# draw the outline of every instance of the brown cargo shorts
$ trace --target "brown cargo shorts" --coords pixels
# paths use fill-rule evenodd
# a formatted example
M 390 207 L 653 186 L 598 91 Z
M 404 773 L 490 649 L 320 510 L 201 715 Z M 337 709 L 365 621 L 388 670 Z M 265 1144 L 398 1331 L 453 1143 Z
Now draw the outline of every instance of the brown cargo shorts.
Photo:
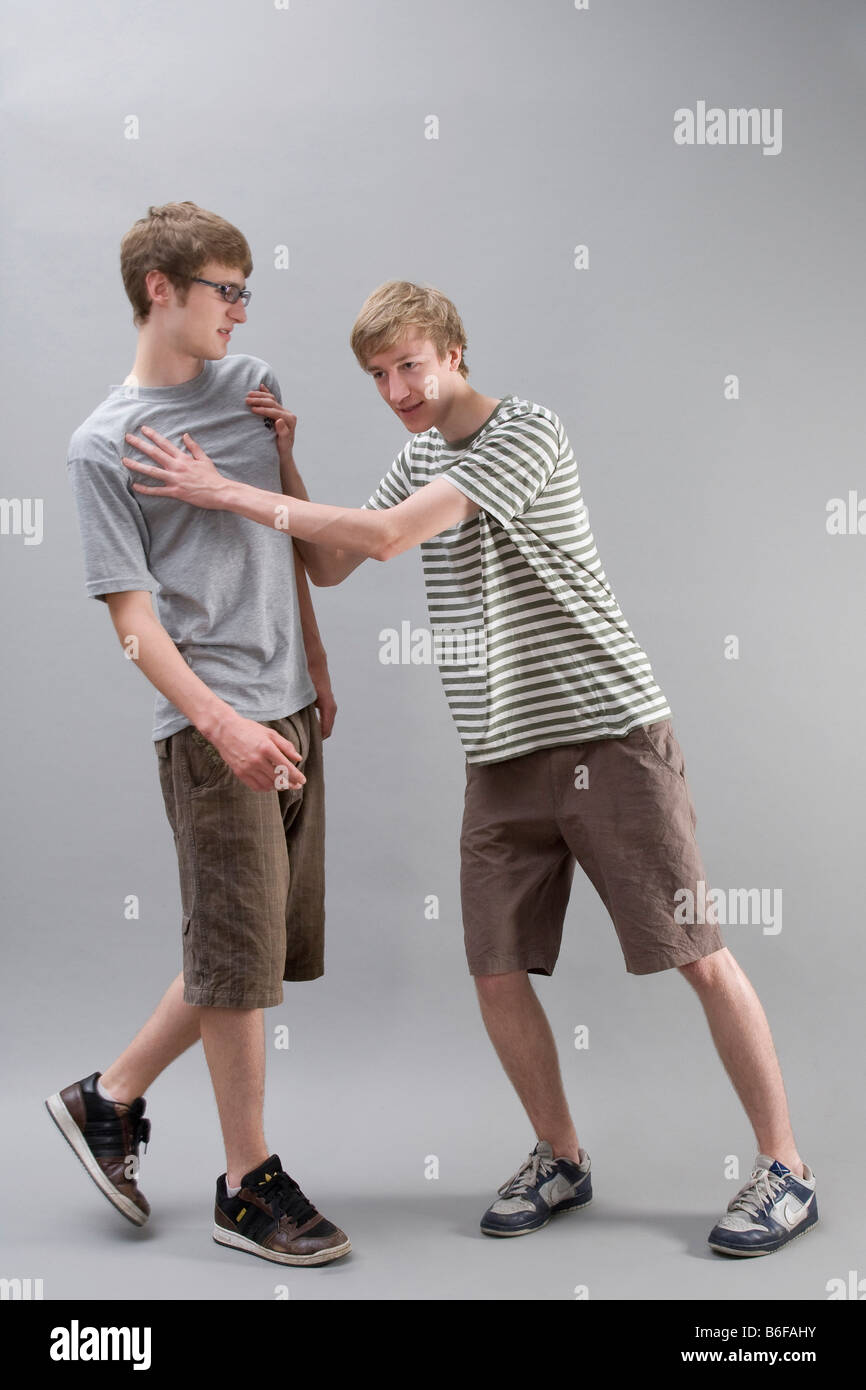
M 296 765 L 306 776 L 305 786 L 261 792 L 248 789 L 195 727 L 188 726 L 155 744 L 162 792 L 177 851 L 181 892 L 184 1001 L 194 1005 L 251 1008 L 272 1006 L 283 1002 L 282 980 L 311 980 L 324 974 L 324 788 L 321 728 L 314 703 L 290 716 L 260 722 L 278 731 L 296 747 L 302 758 Z
M 461 841 L 461 893 L 466 954 L 471 975 L 498 974 L 518 970 L 550 976 L 555 968 L 576 861 L 590 879 L 612 919 L 629 974 L 647 974 L 686 964 L 725 947 L 712 907 L 702 912 L 699 881 L 707 881 L 695 835 L 696 815 L 686 777 L 683 754 L 669 718 L 634 727 L 628 734 L 548 748 L 490 764 L 468 764 Z M 695 909 L 690 914 L 684 889 L 691 893 Z

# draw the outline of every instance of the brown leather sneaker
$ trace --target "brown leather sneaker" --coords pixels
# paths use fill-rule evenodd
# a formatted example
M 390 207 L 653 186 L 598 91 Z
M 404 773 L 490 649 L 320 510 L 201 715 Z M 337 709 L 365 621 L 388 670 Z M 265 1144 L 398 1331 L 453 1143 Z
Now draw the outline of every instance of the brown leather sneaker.
M 97 1090 L 96 1083 L 101 1073 L 95 1072 L 88 1077 L 74 1083 L 45 1100 L 46 1108 L 100 1190 L 124 1216 L 136 1225 L 144 1225 L 150 1213 L 150 1206 L 137 1184 L 139 1143 L 144 1142 L 146 1148 L 150 1135 L 150 1121 L 142 1117 L 147 1102 L 141 1096 L 126 1104 L 115 1104 L 104 1099 Z
M 217 1179 L 213 1239 L 217 1242 L 280 1263 L 294 1265 L 310 1265 L 321 1264 L 345 1255 L 351 1250 L 351 1244 L 344 1232 L 325 1219 L 306 1198 L 296 1182 L 284 1172 L 278 1155 L 272 1155 L 258 1168 L 245 1175 L 239 1193 L 234 1197 L 227 1196 L 226 1173 Z

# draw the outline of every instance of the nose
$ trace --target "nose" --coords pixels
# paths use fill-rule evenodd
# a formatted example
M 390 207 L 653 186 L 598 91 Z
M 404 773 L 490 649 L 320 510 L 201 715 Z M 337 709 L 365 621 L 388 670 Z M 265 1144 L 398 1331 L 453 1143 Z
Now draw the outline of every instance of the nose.
M 407 384 L 401 380 L 399 374 L 396 373 L 388 378 L 388 385 L 389 399 L 392 404 L 398 404 L 407 398 L 409 391 Z
M 247 317 L 246 307 L 240 299 L 234 304 L 228 306 L 233 321 L 237 323 L 242 323 L 246 321 Z

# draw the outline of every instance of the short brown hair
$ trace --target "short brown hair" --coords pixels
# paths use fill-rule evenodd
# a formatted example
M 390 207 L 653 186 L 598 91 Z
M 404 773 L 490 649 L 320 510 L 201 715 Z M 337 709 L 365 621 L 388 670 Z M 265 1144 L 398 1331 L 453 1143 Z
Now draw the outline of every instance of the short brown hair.
M 359 364 L 366 370 L 367 359 L 377 352 L 392 347 L 409 327 L 417 327 L 434 345 L 441 361 L 453 345 L 461 347 L 461 358 L 457 370 L 465 379 L 469 373 L 465 358 L 466 337 L 463 324 L 455 306 L 444 294 L 433 288 L 399 280 L 385 282 L 366 299 L 352 329 L 350 344 Z
M 137 220 L 122 239 L 120 256 L 122 277 L 127 295 L 133 307 L 133 323 L 139 327 L 150 317 L 151 301 L 145 281 L 148 272 L 155 269 L 162 271 L 177 289 L 180 302 L 185 303 L 190 278 L 198 274 L 209 261 L 216 261 L 226 266 L 239 268 L 246 278 L 254 268 L 249 246 L 241 231 L 219 216 L 188 201 L 149 207 L 147 216 Z

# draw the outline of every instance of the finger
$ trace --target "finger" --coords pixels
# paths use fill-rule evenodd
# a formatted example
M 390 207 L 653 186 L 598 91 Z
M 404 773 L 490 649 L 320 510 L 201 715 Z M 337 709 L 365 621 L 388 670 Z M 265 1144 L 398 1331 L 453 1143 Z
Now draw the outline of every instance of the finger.
M 156 465 L 148 464 L 122 456 L 122 461 L 126 466 L 132 470 L 168 480 L 171 476 L 165 469 L 160 468 Z
M 334 701 L 330 698 L 323 701 L 316 700 L 316 707 L 318 711 L 323 739 L 329 736 L 333 727 L 336 705 Z
M 260 777 L 250 773 L 240 778 L 241 781 L 252 790 L 258 792 L 274 791 L 273 782 L 265 777 Z
M 165 462 L 171 462 L 179 452 L 173 446 L 169 446 L 171 452 L 166 451 L 156 445 L 131 434 L 126 434 L 125 440 L 147 456 Z
M 174 497 L 176 495 L 174 491 L 164 486 L 156 487 L 151 487 L 138 483 L 133 483 L 133 490 L 148 494 Z
M 195 458 L 206 457 L 204 450 L 192 436 L 187 433 L 183 433 L 182 438 Z
M 278 751 L 284 752 L 295 761 L 300 761 L 302 756 L 291 742 L 275 731 L 273 731 L 272 736 L 274 741 L 277 745 Z
M 297 769 L 288 764 L 280 763 L 274 765 L 274 781 L 273 785 L 281 781 L 284 777 L 290 788 L 299 789 L 305 785 L 306 779 L 304 775 Z
M 158 445 L 165 450 L 171 453 L 176 452 L 180 452 L 177 448 L 171 441 L 159 434 L 156 430 L 148 425 L 141 426 L 142 431 Z

